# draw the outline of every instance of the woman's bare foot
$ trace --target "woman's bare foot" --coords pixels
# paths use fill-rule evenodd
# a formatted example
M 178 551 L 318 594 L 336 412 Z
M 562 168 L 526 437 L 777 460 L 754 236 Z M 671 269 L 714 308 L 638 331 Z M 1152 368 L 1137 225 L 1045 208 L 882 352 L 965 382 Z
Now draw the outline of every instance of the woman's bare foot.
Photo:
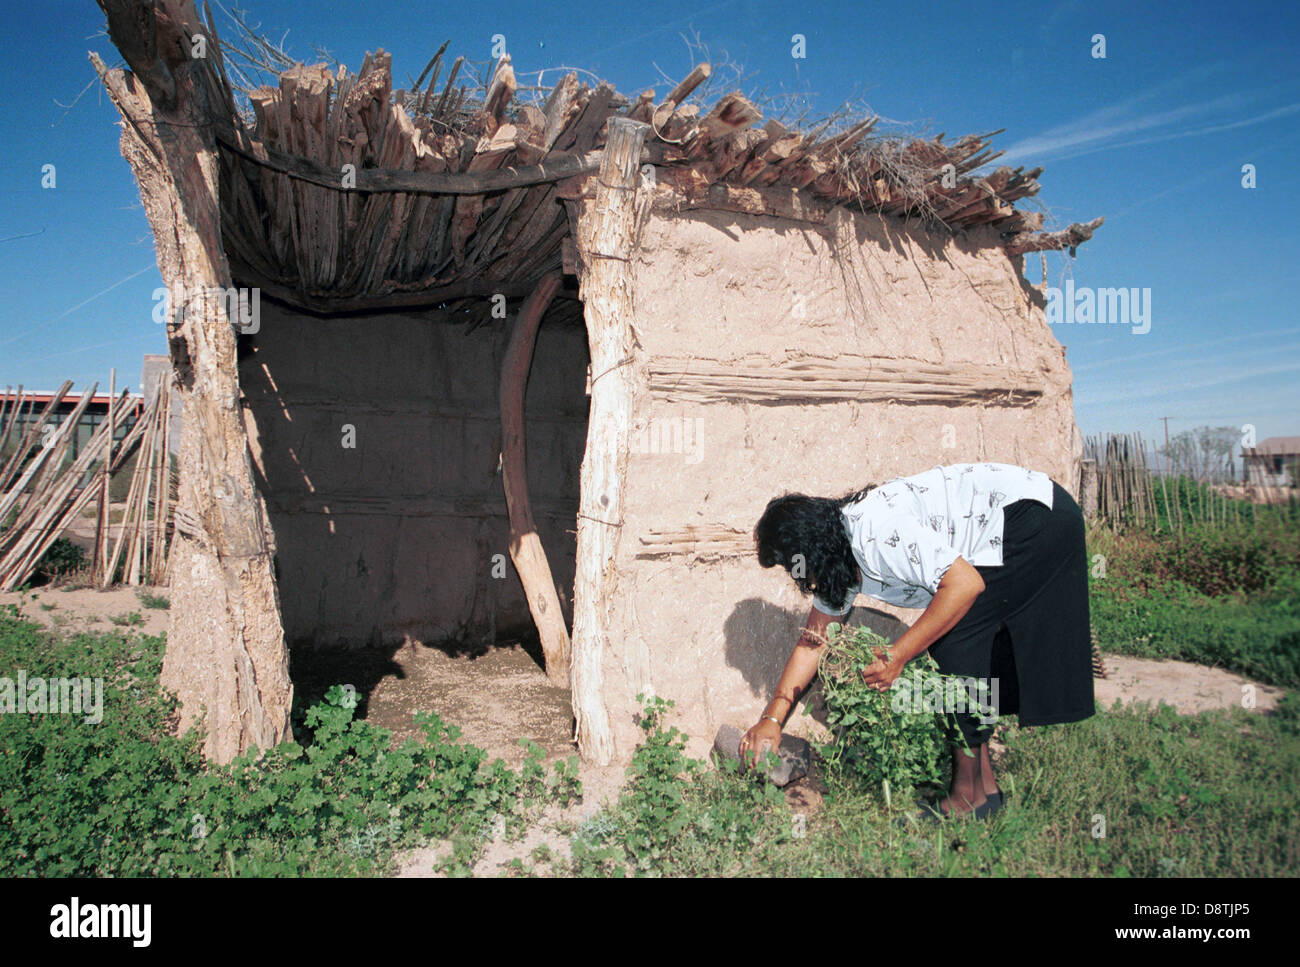
M 964 747 L 953 747 L 953 775 L 948 795 L 936 801 L 935 807 L 946 815 L 959 814 L 971 812 L 987 802 L 986 783 L 983 766 L 987 759 L 987 742 L 972 751 L 974 755 L 969 755 Z M 988 775 L 996 791 L 996 783 L 992 777 L 990 764 Z

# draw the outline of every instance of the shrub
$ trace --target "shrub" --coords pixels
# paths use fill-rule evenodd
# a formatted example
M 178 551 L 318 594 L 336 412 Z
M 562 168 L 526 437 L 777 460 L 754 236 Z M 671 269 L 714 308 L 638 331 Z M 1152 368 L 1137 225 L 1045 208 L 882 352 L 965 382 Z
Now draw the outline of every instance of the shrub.
M 1181 659 L 1222 666 L 1278 685 L 1300 685 L 1300 532 L 1277 517 L 1266 526 L 1188 527 L 1181 535 L 1118 534 L 1096 527 L 1089 533 L 1089 553 L 1105 556 L 1105 575 L 1093 574 L 1090 590 L 1091 621 L 1103 648 L 1143 656 Z
M 1160 593 L 1094 592 L 1090 604 L 1092 621 L 1102 649 L 1147 657 L 1174 658 L 1223 667 L 1274 684 L 1293 687 L 1300 684 L 1300 620 L 1287 610 L 1291 605 L 1270 605 L 1260 600 L 1239 601 L 1209 598 L 1181 584 L 1170 584 Z
M 35 569 L 35 576 L 48 581 L 62 574 L 74 571 L 85 564 L 86 556 L 83 549 L 66 538 L 58 538 L 51 545 L 38 562 Z

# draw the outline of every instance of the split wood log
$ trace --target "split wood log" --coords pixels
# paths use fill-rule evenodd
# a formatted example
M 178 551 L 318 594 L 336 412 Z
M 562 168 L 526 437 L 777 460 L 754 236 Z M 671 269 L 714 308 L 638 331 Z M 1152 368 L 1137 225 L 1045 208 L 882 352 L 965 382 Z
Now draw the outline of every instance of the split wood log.
M 184 297 L 168 327 L 169 349 L 181 392 L 184 417 L 178 501 L 195 527 L 175 536 L 172 553 L 177 556 L 161 684 L 179 695 L 184 728 L 206 707 L 204 754 L 225 763 L 251 748 L 268 748 L 289 737 L 293 691 L 273 570 L 265 506 L 253 478 L 247 437 L 240 413 L 234 330 L 221 302 L 206 295 L 216 287 L 223 291 L 233 287 L 221 240 L 218 155 L 210 118 L 221 113 L 219 93 L 208 86 L 212 73 L 183 46 L 165 51 L 165 70 L 175 91 L 174 102 L 154 100 L 146 86 L 133 83 L 123 70 L 110 70 L 93 54 L 92 62 L 125 122 L 120 149 L 134 171 L 155 239 L 163 285 Z M 155 0 L 152 9 L 163 13 L 177 32 L 205 33 L 191 0 Z M 146 69 L 129 48 L 121 49 L 131 70 Z
M 1030 372 L 1010 372 L 1002 367 L 966 363 L 938 364 L 846 354 L 831 358 L 790 358 L 749 357 L 726 362 L 664 357 L 649 360 L 646 367 L 647 389 L 657 397 L 677 403 L 747 402 L 771 405 L 812 404 L 853 400 L 918 405 L 958 405 L 1030 406 L 1043 396 L 1045 389 L 1040 377 Z
M 762 118 L 761 113 L 748 98 L 738 92 L 733 92 L 720 99 L 705 117 L 700 120 L 696 136 L 687 152 L 690 157 L 699 157 L 712 149 L 714 141 L 747 128 Z
M 1073 249 L 1091 238 L 1096 230 L 1104 221 L 1103 216 L 1086 223 L 1075 223 L 1061 231 L 1017 235 L 1006 244 L 1006 251 L 1012 256 L 1034 251 L 1069 249 L 1073 255 Z
M 711 64 L 701 63 L 694 68 L 667 96 L 652 115 L 652 124 L 657 135 L 663 131 L 665 125 L 680 104 L 702 83 L 711 75 Z
M 539 634 L 548 677 L 552 683 L 569 688 L 570 639 L 549 563 L 536 528 L 527 486 L 524 405 L 524 397 L 538 329 L 543 315 L 563 279 L 557 272 L 545 276 L 525 301 L 514 326 L 503 360 L 499 391 L 502 438 L 502 475 L 510 526 L 510 553 L 524 590 L 528 605 Z
M 503 56 L 496 69 L 486 97 L 483 112 L 492 119 L 492 133 L 502 124 L 505 111 L 517 90 L 516 78 L 508 54 Z
M 26 548 L 21 557 L 11 553 L 0 566 L 4 574 L 0 579 L 0 590 L 10 590 L 26 581 L 51 545 L 69 526 L 96 492 L 95 488 L 89 486 L 76 491 L 75 486 L 108 439 L 102 424 L 91 439 L 81 457 L 62 478 L 60 488 L 45 504 L 45 517 L 37 521 L 25 531 Z
M 218 136 L 217 141 L 222 148 L 254 163 L 296 179 L 342 192 L 379 193 L 394 192 L 446 195 L 476 195 L 557 180 L 579 174 L 593 173 L 600 168 L 601 151 L 572 154 L 552 155 L 539 164 L 475 172 L 431 172 L 394 169 L 356 169 L 354 187 L 345 188 L 341 171 L 307 158 L 289 154 L 264 145 L 261 152 L 248 152 L 232 141 Z
M 696 561 L 707 561 L 753 554 L 753 536 L 751 531 L 719 524 L 688 526 L 679 530 L 652 530 L 638 538 L 642 547 L 636 554 L 638 558 L 651 559 L 675 556 L 686 556 Z
M 148 459 L 148 452 L 154 425 L 154 405 L 153 402 L 137 422 L 137 427 L 141 432 L 141 442 L 127 492 L 120 529 L 107 562 L 105 587 L 114 583 L 124 547 L 129 547 L 135 530 L 145 465 Z M 129 571 L 130 556 L 128 552 L 127 558 Z
M 73 493 L 106 446 L 109 426 L 102 423 L 70 466 L 64 468 L 49 486 L 30 491 L 14 525 L 0 535 L 0 590 L 11 590 L 26 581 L 47 549 L 64 531 L 72 519 L 97 491 L 93 486 L 82 487 L 79 493 Z M 53 456 L 59 463 L 75 430 L 76 421 L 65 422 L 62 445 Z M 43 449 L 55 452 L 54 445 Z
M 614 606 L 614 562 L 623 518 L 622 495 L 626 472 L 633 380 L 628 367 L 633 353 L 630 263 L 641 221 L 649 209 L 638 201 L 641 149 L 650 127 L 627 118 L 611 119 L 595 199 L 565 203 L 577 209 L 575 237 L 579 256 L 580 282 L 589 342 L 592 376 L 588 437 L 581 469 L 574 599 L 572 698 L 579 752 L 589 761 L 604 765 L 612 760 L 615 750 L 604 693 L 602 662 L 605 655 L 608 618 Z
M 172 505 L 172 481 L 170 457 L 171 449 L 171 425 L 172 397 L 169 372 L 162 380 L 163 398 L 162 402 L 163 420 L 160 452 L 161 480 L 158 506 L 154 509 L 157 528 L 155 538 L 155 560 L 150 576 L 150 583 L 157 585 L 166 582 L 169 512 Z
M 62 468 L 63 457 L 76 433 L 76 428 L 98 384 L 89 393 L 83 392 L 77 404 L 67 418 L 49 433 L 33 458 L 8 493 L 0 496 L 0 520 L 5 520 L 13 507 L 26 491 L 29 495 L 12 526 L 15 534 L 29 526 L 31 521 L 40 511 L 40 501 L 49 490 L 52 481 Z M 28 447 L 37 445 L 34 439 Z M 43 417 L 50 415 L 48 408 Z M 14 455 L 22 456 L 26 451 Z

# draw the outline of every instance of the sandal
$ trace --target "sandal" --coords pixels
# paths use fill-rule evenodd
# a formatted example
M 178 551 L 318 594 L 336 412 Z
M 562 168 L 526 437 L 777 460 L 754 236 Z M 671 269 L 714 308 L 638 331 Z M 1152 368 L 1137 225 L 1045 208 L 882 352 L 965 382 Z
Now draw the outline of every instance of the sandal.
M 986 802 L 974 810 L 974 817 L 981 820 L 989 818 L 998 812 L 1002 807 L 1004 802 L 1000 793 L 993 795 L 986 794 Z

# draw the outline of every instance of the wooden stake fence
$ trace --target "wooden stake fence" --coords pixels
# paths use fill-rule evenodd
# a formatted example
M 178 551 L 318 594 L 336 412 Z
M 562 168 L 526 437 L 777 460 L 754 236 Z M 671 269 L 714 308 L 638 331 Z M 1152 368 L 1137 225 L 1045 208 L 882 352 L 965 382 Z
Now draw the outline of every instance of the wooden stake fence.
M 95 497 L 99 502 L 94 564 L 100 586 L 111 584 L 124 542 L 128 548 L 127 583 L 136 584 L 165 575 L 169 509 L 172 505 L 167 423 L 170 410 L 170 393 L 165 381 L 119 446 L 113 447 L 113 434 L 130 396 L 128 391 L 112 395 L 108 418 L 96 428 L 86 446 L 68 466 L 63 465 L 97 385 L 84 394 L 58 428 L 47 433 L 43 430 L 72 386 L 69 380 L 21 436 L 17 449 L 0 471 L 0 523 L 15 513 L 12 525 L 0 531 L 0 591 L 11 591 L 29 580 L 42 556 Z M 112 474 L 119 471 L 138 448 L 139 452 L 122 524 L 111 559 L 105 557 L 108 543 L 108 485 Z M 0 432 L 0 441 L 10 440 L 18 420 L 18 400 Z

